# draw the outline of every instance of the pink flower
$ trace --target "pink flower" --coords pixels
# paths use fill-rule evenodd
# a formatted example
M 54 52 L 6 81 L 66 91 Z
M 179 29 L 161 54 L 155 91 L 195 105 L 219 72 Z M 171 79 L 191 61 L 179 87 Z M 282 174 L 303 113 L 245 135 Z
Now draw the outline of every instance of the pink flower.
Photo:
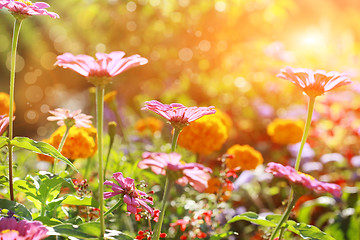
M 289 80 L 296 85 L 302 89 L 308 96 L 313 97 L 319 96 L 330 90 L 346 85 L 351 83 L 351 82 L 347 75 L 343 73 L 339 73 L 334 71 L 326 73 L 324 70 L 318 70 L 314 72 L 312 70 L 301 68 L 297 68 L 285 67 L 287 68 L 281 69 L 281 73 L 277 75 L 277 76 L 286 80 Z
M 15 14 L 26 15 L 24 16 L 43 15 L 47 15 L 51 17 L 52 18 L 59 18 L 59 15 L 53 12 L 48 12 L 48 11 L 44 9 L 50 7 L 47 3 L 43 2 L 38 2 L 32 3 L 31 1 L 25 0 L 17 0 L 19 1 L 11 0 L 0 0 L 0 9 L 4 7 L 8 9 L 11 13 Z
M 96 59 L 90 56 L 86 55 L 79 55 L 75 56 L 70 53 L 65 53 L 57 57 L 57 62 L 54 64 L 64 68 L 69 68 L 78 73 L 88 78 L 89 81 L 96 85 L 104 85 L 110 82 L 112 78 L 125 71 L 133 67 L 146 64 L 149 61 L 139 55 L 133 55 L 129 57 L 124 57 L 125 53 L 121 51 L 115 51 L 108 54 L 102 53 L 96 53 Z
M 92 121 L 90 119 L 93 117 L 85 114 L 81 114 L 81 110 L 77 110 L 72 112 L 71 111 L 67 109 L 58 108 L 54 110 L 50 110 L 49 113 L 53 114 L 55 116 L 50 116 L 46 119 L 49 121 L 57 121 L 57 124 L 60 126 L 66 125 L 70 127 L 74 125 L 79 128 L 81 127 L 90 128 L 91 126 Z
M 9 116 L 8 118 L 6 114 L 4 115 L 0 115 L 0 135 L 2 135 L 5 131 L 9 124 Z
M 179 103 L 173 103 L 169 105 L 159 102 L 155 100 L 145 102 L 145 106 L 141 110 L 150 110 L 160 115 L 168 120 L 173 127 L 181 129 L 189 124 L 189 123 L 198 119 L 205 115 L 214 114 L 216 111 L 213 106 L 207 107 L 186 107 Z
M 201 164 L 195 163 L 184 163 L 181 159 L 181 155 L 173 152 L 168 154 L 164 153 L 153 153 L 145 152 L 142 156 L 143 160 L 138 163 L 138 167 L 142 169 L 149 168 L 149 166 L 154 173 L 163 175 L 170 174 L 175 177 L 177 183 L 183 186 L 189 183 L 196 191 L 203 192 L 207 188 L 207 184 L 210 177 L 211 169 L 206 167 Z
M 15 218 L 7 218 L 5 217 L 0 219 L 0 239 L 13 240 L 40 240 L 45 238 L 48 236 L 47 233 L 48 231 L 46 227 L 42 225 L 42 223 L 38 221 L 32 221 L 22 220 L 18 222 Z
M 339 185 L 335 184 L 322 182 L 315 179 L 311 176 L 301 172 L 297 171 L 293 168 L 289 166 L 284 166 L 277 163 L 269 162 L 265 171 L 272 174 L 277 177 L 285 178 L 291 182 L 291 183 L 301 185 L 319 194 L 328 192 L 337 197 L 341 197 L 341 188 Z
M 153 217 L 154 213 L 154 210 L 146 204 L 148 203 L 153 204 L 151 198 L 144 192 L 136 189 L 134 182 L 134 179 L 128 177 L 124 178 L 122 172 L 118 172 L 113 174 L 113 178 L 119 183 L 116 184 L 110 181 L 105 181 L 103 185 L 108 185 L 112 186 L 113 192 L 104 192 L 104 197 L 105 199 L 121 194 L 123 195 L 123 199 L 127 206 L 127 211 L 136 214 L 137 212 L 137 207 L 141 206 L 149 212 Z

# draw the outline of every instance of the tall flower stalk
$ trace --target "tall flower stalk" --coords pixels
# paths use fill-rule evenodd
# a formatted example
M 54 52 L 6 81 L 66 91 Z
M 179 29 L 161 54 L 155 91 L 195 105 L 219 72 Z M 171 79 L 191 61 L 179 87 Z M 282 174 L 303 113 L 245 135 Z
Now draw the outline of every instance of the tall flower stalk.
M 104 210 L 104 175 L 103 152 L 103 127 L 104 105 L 104 93 L 105 86 L 111 82 L 113 77 L 114 77 L 130 68 L 137 66 L 146 64 L 148 60 L 137 55 L 135 55 L 128 57 L 124 57 L 125 53 L 121 51 L 116 51 L 109 54 L 101 53 L 96 53 L 96 59 L 87 55 L 79 55 L 75 56 L 70 53 L 65 53 L 57 57 L 57 62 L 54 64 L 65 68 L 69 68 L 86 77 L 88 81 L 92 83 L 96 88 L 96 108 L 98 140 L 98 155 L 99 177 L 99 191 L 100 217 L 100 234 L 99 239 L 103 239 L 105 231 Z
M 352 83 L 345 73 L 331 72 L 326 73 L 326 72 L 322 70 L 313 71 L 308 69 L 287 67 L 282 69 L 278 77 L 285 79 L 290 81 L 302 89 L 304 94 L 308 95 L 309 99 L 307 115 L 306 121 L 300 145 L 295 164 L 295 171 L 299 170 L 301 160 L 302 152 L 308 136 L 311 124 L 312 118 L 315 102 L 315 98 L 333 89 Z M 297 187 L 296 189 L 292 186 L 289 194 L 288 203 L 287 207 L 275 229 L 271 235 L 270 240 L 274 239 L 284 223 L 288 220 L 290 214 L 296 202 L 301 195 L 302 194 L 297 193 Z M 283 235 L 284 231 L 281 231 L 278 240 L 281 240 Z

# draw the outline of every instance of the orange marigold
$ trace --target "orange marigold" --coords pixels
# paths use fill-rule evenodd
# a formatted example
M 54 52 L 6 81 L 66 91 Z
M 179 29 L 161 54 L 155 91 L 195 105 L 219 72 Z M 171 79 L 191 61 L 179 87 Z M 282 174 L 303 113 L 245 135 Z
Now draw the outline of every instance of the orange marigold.
M 256 150 L 252 147 L 248 145 L 243 145 L 235 144 L 227 150 L 227 154 L 234 156 L 231 158 L 227 158 L 226 161 L 226 167 L 232 170 L 251 170 L 255 169 L 258 165 L 262 164 L 264 160 L 260 152 Z
M 228 130 L 226 126 L 223 121 L 223 119 L 219 114 L 215 113 L 215 114 L 203 116 L 203 117 L 193 122 L 192 121 L 188 127 L 184 127 L 178 138 L 178 145 L 187 149 L 195 153 L 204 154 L 206 155 L 211 153 L 220 149 L 228 138 Z
M 106 94 L 105 94 L 104 98 L 104 102 L 108 104 L 109 104 L 114 101 L 117 95 L 117 91 L 113 90 L 115 91 L 111 91 Z
M 9 106 L 10 98 L 9 94 L 8 94 L 4 92 L 0 92 L 0 115 L 5 115 L 3 114 L 9 115 Z M 14 113 L 15 111 L 15 105 L 14 103 L 13 112 Z
M 69 133 L 61 152 L 63 156 L 71 160 L 74 160 L 78 158 L 85 158 L 93 156 L 97 150 L 97 132 L 94 127 L 86 128 L 83 127 L 79 128 L 74 126 L 70 128 Z M 57 149 L 65 132 L 66 128 L 65 126 L 61 126 L 51 135 L 49 139 L 48 139 L 42 141 L 49 143 Z M 53 162 L 53 158 L 43 155 L 39 155 L 39 159 L 46 161 Z
M 150 130 L 153 134 L 156 132 L 161 131 L 163 127 L 163 121 L 160 120 L 154 117 L 147 117 L 137 121 L 135 124 L 135 129 L 140 133 L 142 133 L 146 131 L 146 130 Z
M 300 120 L 280 119 L 276 119 L 270 123 L 267 128 L 267 132 L 268 134 L 271 138 L 274 143 L 281 144 L 292 144 L 300 142 L 303 134 L 304 125 L 304 121 Z

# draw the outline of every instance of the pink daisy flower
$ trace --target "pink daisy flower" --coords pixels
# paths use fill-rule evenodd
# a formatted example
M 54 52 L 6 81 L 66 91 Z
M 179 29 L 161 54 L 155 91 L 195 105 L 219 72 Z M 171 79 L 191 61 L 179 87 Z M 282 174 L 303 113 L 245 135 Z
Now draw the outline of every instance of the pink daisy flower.
M 8 9 L 11 13 L 25 16 L 42 15 L 46 15 L 51 17 L 52 18 L 59 18 L 59 15 L 53 12 L 49 12 L 45 9 L 51 6 L 44 2 L 38 2 L 32 3 L 31 1 L 25 0 L 0 0 L 0 9 L 4 7 Z
M 281 73 L 276 76 L 290 81 L 302 89 L 304 93 L 310 97 L 314 97 L 319 96 L 330 90 L 346 85 L 351 83 L 351 82 L 347 75 L 343 73 L 339 73 L 334 71 L 328 72 L 328 73 L 323 70 L 318 70 L 314 72 L 312 70 L 301 68 L 296 68 L 288 67 L 281 69 Z
M 60 126 L 66 125 L 70 127 L 74 125 L 79 128 L 81 127 L 90 128 L 91 126 L 92 121 L 90 119 L 93 117 L 82 113 L 81 114 L 81 110 L 77 110 L 72 112 L 71 111 L 67 109 L 58 108 L 54 110 L 50 110 L 49 113 L 53 114 L 55 116 L 50 116 L 46 119 L 49 121 L 57 121 L 57 124 Z
M 9 124 L 9 116 L 8 118 L 6 114 L 4 115 L 0 115 L 0 135 L 2 135 L 5 131 Z
M 70 53 L 65 53 L 57 57 L 57 62 L 54 64 L 64 68 L 69 68 L 78 73 L 88 78 L 89 81 L 96 85 L 105 85 L 110 82 L 112 78 L 125 71 L 133 67 L 146 64 L 149 61 L 139 55 L 133 55 L 129 57 L 124 57 L 125 53 L 121 51 L 115 51 L 108 54 L 102 53 L 96 53 L 96 59 L 90 56 L 86 55 L 79 55 L 75 56 Z
M 186 107 L 179 103 L 173 103 L 169 105 L 165 104 L 155 100 L 145 102 L 145 106 L 141 110 L 150 110 L 154 112 L 167 119 L 173 127 L 181 129 L 186 126 L 188 126 L 191 122 L 196 120 L 200 118 L 205 115 L 214 114 L 216 111 L 214 106 L 206 107 Z
M 7 218 L 5 217 L 0 219 L 0 239 L 13 240 L 40 240 L 45 238 L 49 235 L 47 235 L 48 229 L 44 226 L 43 226 L 41 222 L 37 221 L 32 221 L 22 220 L 18 222 L 15 218 Z
M 297 171 L 293 168 L 289 166 L 284 166 L 278 163 L 270 162 L 265 170 L 266 172 L 271 173 L 277 177 L 285 178 L 292 183 L 300 185 L 313 191 L 318 194 L 327 193 L 327 192 L 337 197 L 341 197 L 341 188 L 338 184 L 328 183 L 322 182 L 315 179 L 311 176 L 307 174 Z
M 154 173 L 163 175 L 170 174 L 176 179 L 176 183 L 184 186 L 189 183 L 194 189 L 202 193 L 207 187 L 208 180 L 210 179 L 210 174 L 212 170 L 198 163 L 186 163 L 181 160 L 181 155 L 175 152 L 167 154 L 165 153 L 153 153 L 145 152 L 142 156 L 143 160 L 138 163 L 138 167 L 141 169 L 150 168 Z
M 106 199 L 120 194 L 123 195 L 123 200 L 127 205 L 127 209 L 130 213 L 137 214 L 137 208 L 140 206 L 146 210 L 154 217 L 154 211 L 151 207 L 146 204 L 148 203 L 153 204 L 152 198 L 142 191 L 136 189 L 134 179 L 128 177 L 124 178 L 122 172 L 118 172 L 113 174 L 113 178 L 119 183 L 117 184 L 110 181 L 105 181 L 103 185 L 108 185 L 112 186 L 113 192 L 104 192 L 104 198 Z

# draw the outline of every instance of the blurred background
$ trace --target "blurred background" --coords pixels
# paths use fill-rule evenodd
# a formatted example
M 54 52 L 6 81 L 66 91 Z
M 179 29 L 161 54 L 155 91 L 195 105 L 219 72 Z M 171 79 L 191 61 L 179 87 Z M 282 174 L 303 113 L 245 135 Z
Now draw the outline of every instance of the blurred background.
M 267 124 L 275 117 L 289 116 L 294 109 L 303 119 L 307 100 L 291 83 L 276 77 L 280 69 L 287 66 L 347 72 L 357 81 L 359 60 L 360 20 L 360 2 L 356 0 L 215 0 L 200 1 L 180 0 L 49 0 L 50 10 L 59 14 L 61 18 L 53 20 L 48 17 L 32 17 L 23 22 L 19 40 L 15 95 L 16 109 L 15 135 L 28 136 L 39 140 L 47 137 L 54 131 L 55 125 L 47 122 L 48 110 L 60 107 L 72 109 L 81 109 L 89 115 L 94 112 L 94 102 L 86 79 L 73 71 L 54 66 L 56 56 L 68 52 L 75 54 L 86 54 L 94 56 L 96 52 L 126 51 L 127 56 L 138 54 L 149 59 L 149 64 L 129 70 L 116 78 L 106 91 L 116 90 L 119 111 L 128 127 L 132 125 L 132 121 L 144 114 L 140 109 L 144 101 L 156 99 L 165 103 L 180 102 L 187 106 L 215 106 L 228 114 L 234 122 L 232 136 L 239 144 L 261 139 Z M 11 41 L 13 22 L 12 16 L 4 9 L 0 11 L 0 91 L 8 92 Z

